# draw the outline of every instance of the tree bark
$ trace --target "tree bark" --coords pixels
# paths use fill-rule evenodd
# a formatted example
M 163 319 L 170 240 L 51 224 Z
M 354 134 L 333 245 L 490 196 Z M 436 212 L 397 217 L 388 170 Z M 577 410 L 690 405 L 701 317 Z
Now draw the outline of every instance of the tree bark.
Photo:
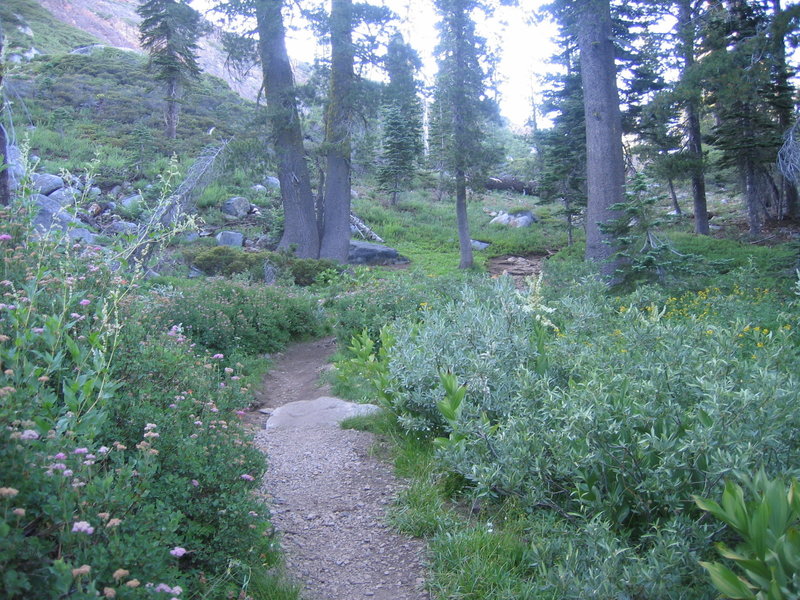
M 352 41 L 352 0 L 331 0 L 331 42 L 332 54 L 329 102 L 326 117 L 326 162 L 325 195 L 323 219 L 323 232 L 320 247 L 320 257 L 346 263 L 348 258 L 350 235 L 350 211 L 351 189 L 350 172 L 351 152 L 350 127 L 353 99 L 353 73 L 354 53 Z
M 674 213 L 678 216 L 682 216 L 682 212 L 677 196 L 673 180 L 671 177 L 667 177 L 668 185 Z
M 10 203 L 10 185 L 8 155 L 8 143 L 6 131 L 3 125 L 3 119 L 5 108 L 2 98 L 3 78 L 5 65 L 3 59 L 3 32 L 0 24 L 0 206 L 8 206 Z
M 470 231 L 467 212 L 466 176 L 463 170 L 460 169 L 456 171 L 455 181 L 456 189 L 456 207 L 457 225 L 459 241 L 460 260 L 459 269 L 467 269 L 473 267 L 473 256 Z
M 275 150 L 278 160 L 278 170 L 284 213 L 284 232 L 278 247 L 287 249 L 296 246 L 297 255 L 304 258 L 317 258 L 319 254 L 319 236 L 317 230 L 314 202 L 302 138 L 293 76 L 285 43 L 285 32 L 281 10 L 283 0 L 255 0 L 257 26 L 259 34 L 259 44 L 268 112 Z
M 468 128 L 463 111 L 468 104 L 465 78 L 469 68 L 465 49 L 466 39 L 466 19 L 465 8 L 463 3 L 453 8 L 453 28 L 456 39 L 454 46 L 454 58 L 455 66 L 451 94 L 452 101 L 451 106 L 453 126 L 453 136 L 455 151 L 455 161 L 456 211 L 460 258 L 459 269 L 467 269 L 473 267 L 473 256 L 467 210 L 466 187 L 466 163 L 464 153 L 459 149 L 469 147 L 467 138 L 468 134 Z
M 612 206 L 624 200 L 624 159 L 621 138 L 622 132 L 611 26 L 610 0 L 589 0 L 583 3 L 579 16 L 579 40 L 586 129 L 587 159 L 587 181 L 588 201 L 586 217 L 586 259 L 600 263 L 601 275 L 612 281 L 619 262 L 614 260 L 613 236 L 602 231 L 602 226 L 620 216 L 618 211 L 612 210 Z
M 165 133 L 167 138 L 174 140 L 177 136 L 177 127 L 178 123 L 180 106 L 179 104 L 180 86 L 177 78 L 173 78 L 167 82 L 167 89 L 165 113 Z
M 739 166 L 742 179 L 748 215 L 749 227 L 749 234 L 752 236 L 757 236 L 761 234 L 763 221 L 758 169 L 752 160 L 745 158 Z
M 777 95 L 776 110 L 781 131 L 785 134 L 792 127 L 794 105 L 792 96 L 794 87 L 790 84 L 791 74 L 787 66 L 785 41 L 786 29 L 786 21 L 783 17 L 783 11 L 780 0 L 772 0 L 774 14 L 771 34 L 774 47 Z M 794 218 L 800 216 L 800 204 L 796 185 L 781 174 L 778 174 L 783 202 L 781 204 L 784 210 L 784 214 L 779 214 L 777 218 Z
M 696 94 L 693 90 L 686 104 L 686 126 L 687 144 L 692 163 L 691 181 L 693 194 L 694 228 L 696 234 L 709 235 L 709 225 L 703 161 L 702 140 L 699 115 L 700 98 L 699 89 Z M 692 0 L 678 0 L 678 29 L 680 41 L 680 52 L 683 65 L 681 76 L 685 76 L 695 63 L 695 51 L 696 29 L 695 22 L 693 18 Z

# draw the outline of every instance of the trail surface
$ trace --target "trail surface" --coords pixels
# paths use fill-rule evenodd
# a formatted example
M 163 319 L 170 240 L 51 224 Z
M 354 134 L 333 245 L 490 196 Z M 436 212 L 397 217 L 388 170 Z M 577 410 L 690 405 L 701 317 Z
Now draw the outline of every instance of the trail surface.
M 376 440 L 370 433 L 341 429 L 337 423 L 344 416 L 361 408 L 331 397 L 329 387 L 319 384 L 319 376 L 327 367 L 327 359 L 334 349 L 333 340 L 327 339 L 293 345 L 280 357 L 267 377 L 257 401 L 263 406 L 248 415 L 248 422 L 258 427 L 255 442 L 267 455 L 268 467 L 263 489 L 271 496 L 272 523 L 281 534 L 289 574 L 302 583 L 306 600 L 355 600 L 361 598 L 388 600 L 417 600 L 430 597 L 424 589 L 423 542 L 397 534 L 386 526 L 385 511 L 403 484 L 391 474 L 391 466 L 378 460 L 371 452 Z

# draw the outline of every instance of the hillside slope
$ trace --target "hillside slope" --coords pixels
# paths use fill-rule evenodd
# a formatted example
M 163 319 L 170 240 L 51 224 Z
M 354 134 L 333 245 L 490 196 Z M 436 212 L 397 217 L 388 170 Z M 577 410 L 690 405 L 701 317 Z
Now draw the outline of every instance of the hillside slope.
M 10 40 L 10 48 L 29 58 L 34 53 L 66 53 L 79 46 L 97 43 L 141 52 L 138 29 L 140 19 L 136 12 L 139 0 L 4 0 L 0 5 L 0 18 L 5 23 Z M 241 78 L 229 72 L 225 67 L 225 54 L 216 29 L 211 35 L 201 38 L 199 45 L 199 63 L 206 73 L 221 78 L 236 92 L 246 99 L 255 100 L 261 84 L 260 72 L 257 68 L 248 76 Z

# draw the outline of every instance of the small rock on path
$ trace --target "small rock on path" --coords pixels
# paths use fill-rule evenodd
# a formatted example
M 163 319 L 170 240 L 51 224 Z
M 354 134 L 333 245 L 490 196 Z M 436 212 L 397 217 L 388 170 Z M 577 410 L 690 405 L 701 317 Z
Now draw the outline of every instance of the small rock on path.
M 272 523 L 281 534 L 288 573 L 303 583 L 306 600 L 353 600 L 364 598 L 383 600 L 418 600 L 430 597 L 424 588 L 424 542 L 395 533 L 386 525 L 385 512 L 403 484 L 391 474 L 391 467 L 373 457 L 374 436 L 366 432 L 340 429 L 336 421 L 349 409 L 344 401 L 328 397 L 330 390 L 316 382 L 334 348 L 330 339 L 293 345 L 278 361 L 267 377 L 259 401 L 272 410 L 271 425 L 255 434 L 255 442 L 268 456 L 268 469 L 263 488 L 271 498 Z M 306 414 L 315 407 L 333 416 L 326 423 L 314 418 L 296 420 L 291 414 Z

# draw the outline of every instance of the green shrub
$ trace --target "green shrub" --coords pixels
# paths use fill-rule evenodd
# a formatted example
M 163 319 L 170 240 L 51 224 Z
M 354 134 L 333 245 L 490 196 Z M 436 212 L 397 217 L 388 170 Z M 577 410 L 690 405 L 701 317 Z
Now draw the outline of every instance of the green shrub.
M 292 339 L 316 335 L 322 332 L 324 327 L 323 316 L 313 298 L 284 289 L 233 281 L 212 280 L 178 290 L 164 290 L 153 299 L 147 299 L 147 310 L 151 312 L 150 321 L 164 331 L 174 327 L 210 351 L 227 355 L 272 353 L 281 349 Z
M 191 263 L 206 274 L 211 276 L 220 275 L 229 277 L 235 274 L 247 273 L 255 280 L 264 279 L 264 266 L 268 256 L 267 252 L 246 252 L 241 249 L 228 246 L 215 246 L 210 248 L 195 248 L 184 253 Z
M 413 432 L 442 432 L 450 436 L 438 444 L 440 465 L 471 483 L 473 495 L 490 500 L 514 500 L 534 518 L 544 508 L 575 517 L 580 530 L 572 539 L 574 561 L 565 561 L 560 582 L 570 581 L 556 597 L 585 597 L 590 590 L 605 589 L 604 595 L 706 597 L 709 587 L 698 576 L 697 558 L 707 554 L 713 529 L 694 504 L 692 495 L 709 496 L 726 474 L 762 468 L 769 474 L 789 473 L 800 460 L 795 373 L 799 370 L 797 302 L 787 301 L 786 292 L 734 286 L 732 290 L 706 289 L 666 298 L 656 287 L 644 288 L 624 298 L 611 298 L 596 282 L 555 300 L 534 287 L 527 296 L 502 283 L 465 289 L 460 298 L 402 320 L 390 328 L 394 341 L 383 360 L 391 377 L 383 385 L 401 424 Z M 606 552 L 619 557 L 613 568 L 589 568 L 604 551 L 595 544 L 573 545 L 593 535 L 590 527 L 602 528 Z M 464 385 L 464 398 L 454 398 L 459 385 Z
M 698 506 L 726 524 L 741 541 L 734 551 L 722 542 L 716 546 L 720 554 L 744 573 L 739 575 L 721 563 L 702 562 L 703 567 L 708 571 L 716 588 L 727 598 L 749 600 L 780 600 L 799 597 L 800 589 L 800 534 L 797 527 L 800 520 L 800 498 L 796 479 L 787 486 L 780 480 L 769 480 L 762 470 L 754 478 L 742 477 L 751 499 L 745 499 L 745 494 L 740 485 L 727 481 L 722 497 L 721 505 L 712 500 L 695 498 Z
M 267 252 L 248 252 L 241 249 L 227 246 L 216 246 L 209 248 L 197 247 L 184 251 L 184 256 L 195 266 L 208 275 L 220 275 L 228 277 L 238 274 L 247 274 L 254 280 L 263 280 L 265 263 L 269 262 L 289 278 L 291 283 L 301 286 L 308 286 L 314 284 L 320 275 L 327 272 L 336 272 L 341 270 L 341 266 L 333 260 L 300 258 L 285 253 Z
M 240 383 L 241 369 L 198 348 L 177 329 L 161 328 L 148 310 L 139 313 L 137 308 L 161 303 L 161 298 L 139 290 L 126 274 L 109 270 L 99 249 L 64 241 L 35 241 L 26 227 L 24 202 L 3 213 L 0 234 L 3 301 L 0 305 L 0 524 L 0 595 L 4 598 L 148 598 L 157 593 L 221 599 L 237 595 L 244 588 L 227 575 L 233 561 L 263 577 L 263 570 L 276 562 L 267 519 L 256 495 L 264 465 L 263 458 L 243 436 L 235 410 L 250 401 L 249 389 Z M 216 588 L 211 583 L 221 578 L 228 582 Z

